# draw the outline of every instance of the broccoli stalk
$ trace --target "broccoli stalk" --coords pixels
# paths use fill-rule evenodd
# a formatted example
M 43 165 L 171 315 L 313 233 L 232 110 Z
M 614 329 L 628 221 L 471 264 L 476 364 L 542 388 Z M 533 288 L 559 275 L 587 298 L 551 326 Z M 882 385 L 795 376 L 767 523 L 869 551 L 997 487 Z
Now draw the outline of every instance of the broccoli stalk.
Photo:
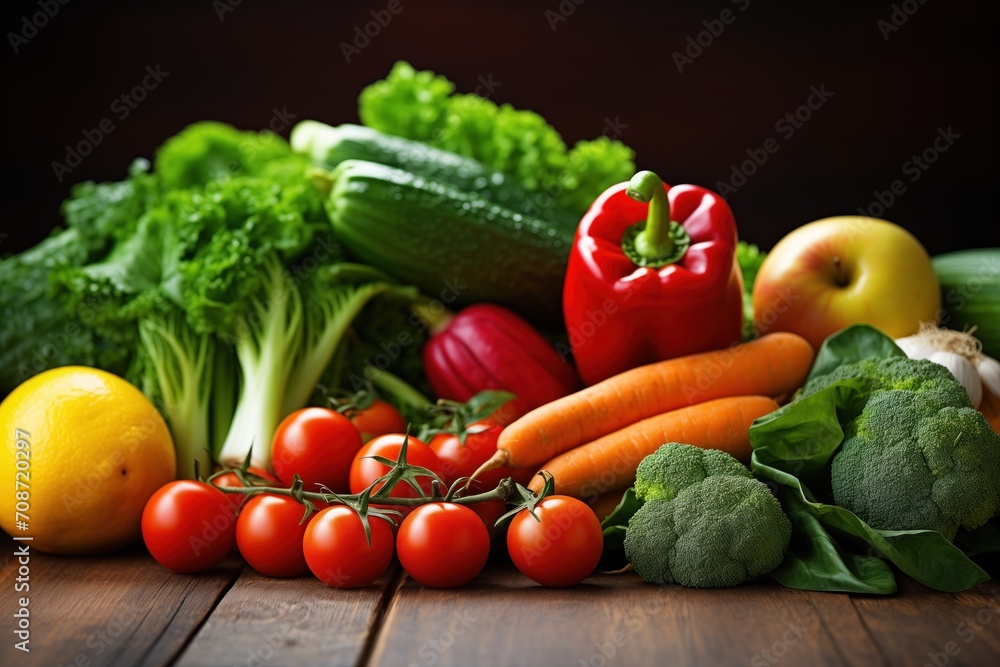
M 211 407 L 217 384 L 225 382 L 225 376 L 218 376 L 216 356 L 227 354 L 213 337 L 196 333 L 187 323 L 182 312 L 172 306 L 165 315 L 145 317 L 138 322 L 141 362 L 147 370 L 143 375 L 143 391 L 149 396 L 157 397 L 171 432 L 177 456 L 178 477 L 191 479 L 196 477 L 196 472 L 208 474 L 212 468 L 211 452 L 213 417 Z
M 231 330 L 221 332 L 224 340 L 233 341 L 241 377 L 241 389 L 231 427 L 220 450 L 219 461 L 224 464 L 240 464 L 251 450 L 251 465 L 266 468 L 270 463 L 270 446 L 273 433 L 283 416 L 283 398 L 291 373 L 290 360 L 295 358 L 301 338 L 303 323 L 303 308 L 300 294 L 275 255 L 266 260 L 261 272 L 260 293 L 246 313 L 237 316 Z
M 266 469 L 270 464 L 270 447 L 272 437 L 282 419 L 292 412 L 307 405 L 320 377 L 356 316 L 370 300 L 381 294 L 392 292 L 416 298 L 416 292 L 384 282 L 371 282 L 363 284 L 338 284 L 337 279 L 343 277 L 346 267 L 320 267 L 299 288 L 274 256 L 265 262 L 260 296 L 250 312 L 238 318 L 233 329 L 223 334 L 224 338 L 233 341 L 241 373 L 241 392 L 232 424 L 219 453 L 219 463 L 239 466 L 250 452 L 251 465 Z

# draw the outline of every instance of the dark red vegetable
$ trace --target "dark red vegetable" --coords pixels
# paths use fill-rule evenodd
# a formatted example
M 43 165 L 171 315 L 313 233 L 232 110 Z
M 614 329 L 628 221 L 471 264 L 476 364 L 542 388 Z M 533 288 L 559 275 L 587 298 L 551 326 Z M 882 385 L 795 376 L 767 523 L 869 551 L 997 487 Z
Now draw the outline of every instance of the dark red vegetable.
M 574 369 L 539 332 L 526 321 L 508 309 L 492 304 L 475 304 L 443 319 L 431 327 L 431 335 L 423 350 L 424 370 L 431 388 L 439 398 L 465 402 L 479 392 L 492 389 L 509 391 L 519 398 L 502 411 L 508 423 L 518 416 L 579 389 L 580 385 Z

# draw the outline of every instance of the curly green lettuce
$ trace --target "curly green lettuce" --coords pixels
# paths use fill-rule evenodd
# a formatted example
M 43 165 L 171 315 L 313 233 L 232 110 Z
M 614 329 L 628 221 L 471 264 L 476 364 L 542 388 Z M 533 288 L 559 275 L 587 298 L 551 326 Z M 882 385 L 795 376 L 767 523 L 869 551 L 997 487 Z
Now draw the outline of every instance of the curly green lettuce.
M 604 137 L 577 142 L 571 149 L 556 129 L 537 113 L 494 102 L 475 94 L 456 94 L 454 83 L 429 71 L 418 71 L 408 63 L 399 60 L 385 78 L 366 87 L 359 96 L 359 117 L 364 124 L 384 132 L 419 141 L 472 158 L 513 177 L 524 188 L 545 197 L 552 197 L 562 206 L 581 216 L 597 197 L 610 186 L 628 179 L 635 172 L 634 151 L 621 142 Z

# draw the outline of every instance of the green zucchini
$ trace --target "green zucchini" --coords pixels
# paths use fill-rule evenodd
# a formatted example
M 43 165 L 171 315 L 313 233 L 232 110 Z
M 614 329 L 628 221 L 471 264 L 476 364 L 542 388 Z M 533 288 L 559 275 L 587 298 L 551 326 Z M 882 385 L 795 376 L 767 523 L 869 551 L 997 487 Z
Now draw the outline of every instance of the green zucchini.
M 332 126 L 314 120 L 304 120 L 291 130 L 290 141 L 294 151 L 308 156 L 312 164 L 327 169 L 332 169 L 342 162 L 351 159 L 370 161 L 396 168 L 446 183 L 520 213 L 544 219 L 573 230 L 579 222 L 578 216 L 556 205 L 554 198 L 545 194 L 531 193 L 517 183 L 509 176 L 491 169 L 479 161 L 417 141 L 386 134 L 369 127 L 351 124 Z
M 942 289 L 942 312 L 940 323 L 948 328 L 960 330 L 969 330 L 975 327 L 973 335 L 982 342 L 984 354 L 994 357 L 1000 357 L 1000 247 L 962 250 L 938 255 L 931 259 Z
M 566 266 L 574 232 L 519 213 L 446 183 L 374 162 L 347 160 L 338 164 L 330 174 L 331 188 L 326 205 L 337 237 L 353 256 L 434 297 L 440 297 L 447 306 L 489 302 L 503 305 L 540 324 L 561 321 L 561 296 Z

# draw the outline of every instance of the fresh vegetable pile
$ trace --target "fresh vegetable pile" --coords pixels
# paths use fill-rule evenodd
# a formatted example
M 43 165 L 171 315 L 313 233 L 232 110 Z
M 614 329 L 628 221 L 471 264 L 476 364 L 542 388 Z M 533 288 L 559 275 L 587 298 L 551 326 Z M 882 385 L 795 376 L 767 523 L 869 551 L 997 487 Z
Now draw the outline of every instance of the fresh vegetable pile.
M 913 235 L 889 221 L 855 216 L 830 217 L 799 226 L 768 251 L 739 237 L 736 212 L 716 193 L 694 184 L 665 184 L 654 172 L 637 171 L 633 149 L 605 137 L 568 144 L 541 115 L 457 91 L 448 79 L 402 62 L 359 94 L 358 123 L 303 120 L 285 137 L 209 121 L 192 124 L 131 165 L 120 183 L 79 183 L 61 208 L 65 225 L 32 249 L 1 259 L 0 428 L 15 436 L 0 449 L 0 526 L 13 535 L 23 510 L 14 489 L 30 456 L 58 481 L 56 460 L 85 467 L 86 488 L 67 496 L 60 483 L 34 483 L 31 504 L 37 547 L 56 553 L 111 552 L 141 538 L 155 560 L 176 572 L 203 573 L 234 553 L 267 577 L 311 576 L 337 589 L 364 587 L 380 578 L 395 563 L 423 586 L 456 588 L 473 580 L 491 558 L 500 556 L 541 586 L 573 586 L 601 569 L 663 585 L 724 588 L 767 577 L 794 589 L 884 594 L 895 592 L 897 571 L 944 592 L 965 590 L 989 579 L 989 556 L 1000 550 L 1000 361 L 1000 249 L 972 249 L 931 258 Z M 100 516 L 121 503 L 137 508 L 101 530 Z M 69 496 L 80 532 L 67 529 L 59 509 Z

